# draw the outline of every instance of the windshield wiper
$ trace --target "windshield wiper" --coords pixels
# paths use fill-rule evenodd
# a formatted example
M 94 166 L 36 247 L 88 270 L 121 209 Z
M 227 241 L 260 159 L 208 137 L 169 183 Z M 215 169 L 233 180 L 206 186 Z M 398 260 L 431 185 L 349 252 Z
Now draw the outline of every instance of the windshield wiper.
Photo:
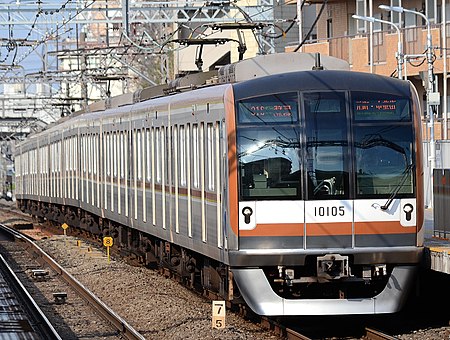
M 413 164 L 409 164 L 406 168 L 404 172 L 403 171 L 403 176 L 400 181 L 397 185 L 385 204 L 382 206 L 381 207 L 382 210 L 387 210 L 397 194 L 398 194 L 400 190 L 408 177 L 408 175 L 411 170 L 414 166 Z

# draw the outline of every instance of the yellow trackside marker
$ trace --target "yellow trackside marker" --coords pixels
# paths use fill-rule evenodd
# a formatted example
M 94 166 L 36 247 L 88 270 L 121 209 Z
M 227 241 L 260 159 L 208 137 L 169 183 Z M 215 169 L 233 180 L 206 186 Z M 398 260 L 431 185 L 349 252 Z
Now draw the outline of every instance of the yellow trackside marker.
M 60 226 L 62 227 L 64 231 L 65 243 L 67 242 L 66 237 L 66 231 L 69 226 L 65 223 L 64 223 Z
M 108 236 L 103 238 L 103 245 L 107 248 L 107 252 L 108 262 L 110 262 L 110 253 L 109 249 L 113 244 L 113 238 Z
M 212 328 L 221 329 L 225 328 L 225 320 L 226 312 L 225 301 L 212 301 Z
M 66 236 L 66 228 L 67 230 L 69 226 L 65 223 L 61 225 L 61 227 L 64 231 L 64 235 Z

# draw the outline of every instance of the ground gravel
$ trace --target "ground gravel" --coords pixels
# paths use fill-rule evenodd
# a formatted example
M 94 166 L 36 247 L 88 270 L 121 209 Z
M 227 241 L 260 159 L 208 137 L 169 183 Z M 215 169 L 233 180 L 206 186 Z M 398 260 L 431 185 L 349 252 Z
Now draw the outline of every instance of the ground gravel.
M 212 329 L 211 302 L 195 294 L 191 291 L 170 279 L 163 276 L 154 270 L 141 267 L 130 266 L 121 259 L 110 256 L 109 262 L 105 249 L 71 236 L 55 235 L 36 241 L 38 245 L 55 258 L 59 263 L 92 292 L 148 339 L 279 339 L 279 337 L 230 312 L 227 313 L 225 329 Z

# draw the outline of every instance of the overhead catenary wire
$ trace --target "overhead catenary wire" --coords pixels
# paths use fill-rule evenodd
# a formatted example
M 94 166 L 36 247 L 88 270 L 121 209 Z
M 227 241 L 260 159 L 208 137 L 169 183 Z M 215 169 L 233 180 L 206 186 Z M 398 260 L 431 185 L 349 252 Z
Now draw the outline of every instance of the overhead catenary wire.
M 309 37 L 311 34 L 322 14 L 327 4 L 328 0 L 324 0 L 318 14 L 310 29 L 304 38 L 301 42 L 294 50 L 294 52 L 297 52 L 304 44 L 309 38 Z

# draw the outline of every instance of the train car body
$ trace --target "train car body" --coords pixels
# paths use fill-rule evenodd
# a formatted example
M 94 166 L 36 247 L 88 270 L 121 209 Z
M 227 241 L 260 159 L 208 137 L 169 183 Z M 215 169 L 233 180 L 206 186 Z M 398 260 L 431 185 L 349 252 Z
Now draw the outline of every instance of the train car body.
M 137 250 L 145 262 L 163 262 L 192 283 L 198 280 L 205 287 L 230 300 L 240 295 L 255 312 L 262 315 L 326 315 L 391 313 L 399 310 L 406 298 L 421 258 L 423 242 L 422 164 L 419 102 L 414 88 L 407 82 L 375 75 L 339 70 L 306 70 L 269 75 L 235 83 L 226 83 L 71 117 L 29 138 L 16 148 L 16 197 L 20 208 L 36 216 L 82 228 L 101 236 L 110 235 L 121 248 Z M 279 65 L 276 55 L 270 62 Z

